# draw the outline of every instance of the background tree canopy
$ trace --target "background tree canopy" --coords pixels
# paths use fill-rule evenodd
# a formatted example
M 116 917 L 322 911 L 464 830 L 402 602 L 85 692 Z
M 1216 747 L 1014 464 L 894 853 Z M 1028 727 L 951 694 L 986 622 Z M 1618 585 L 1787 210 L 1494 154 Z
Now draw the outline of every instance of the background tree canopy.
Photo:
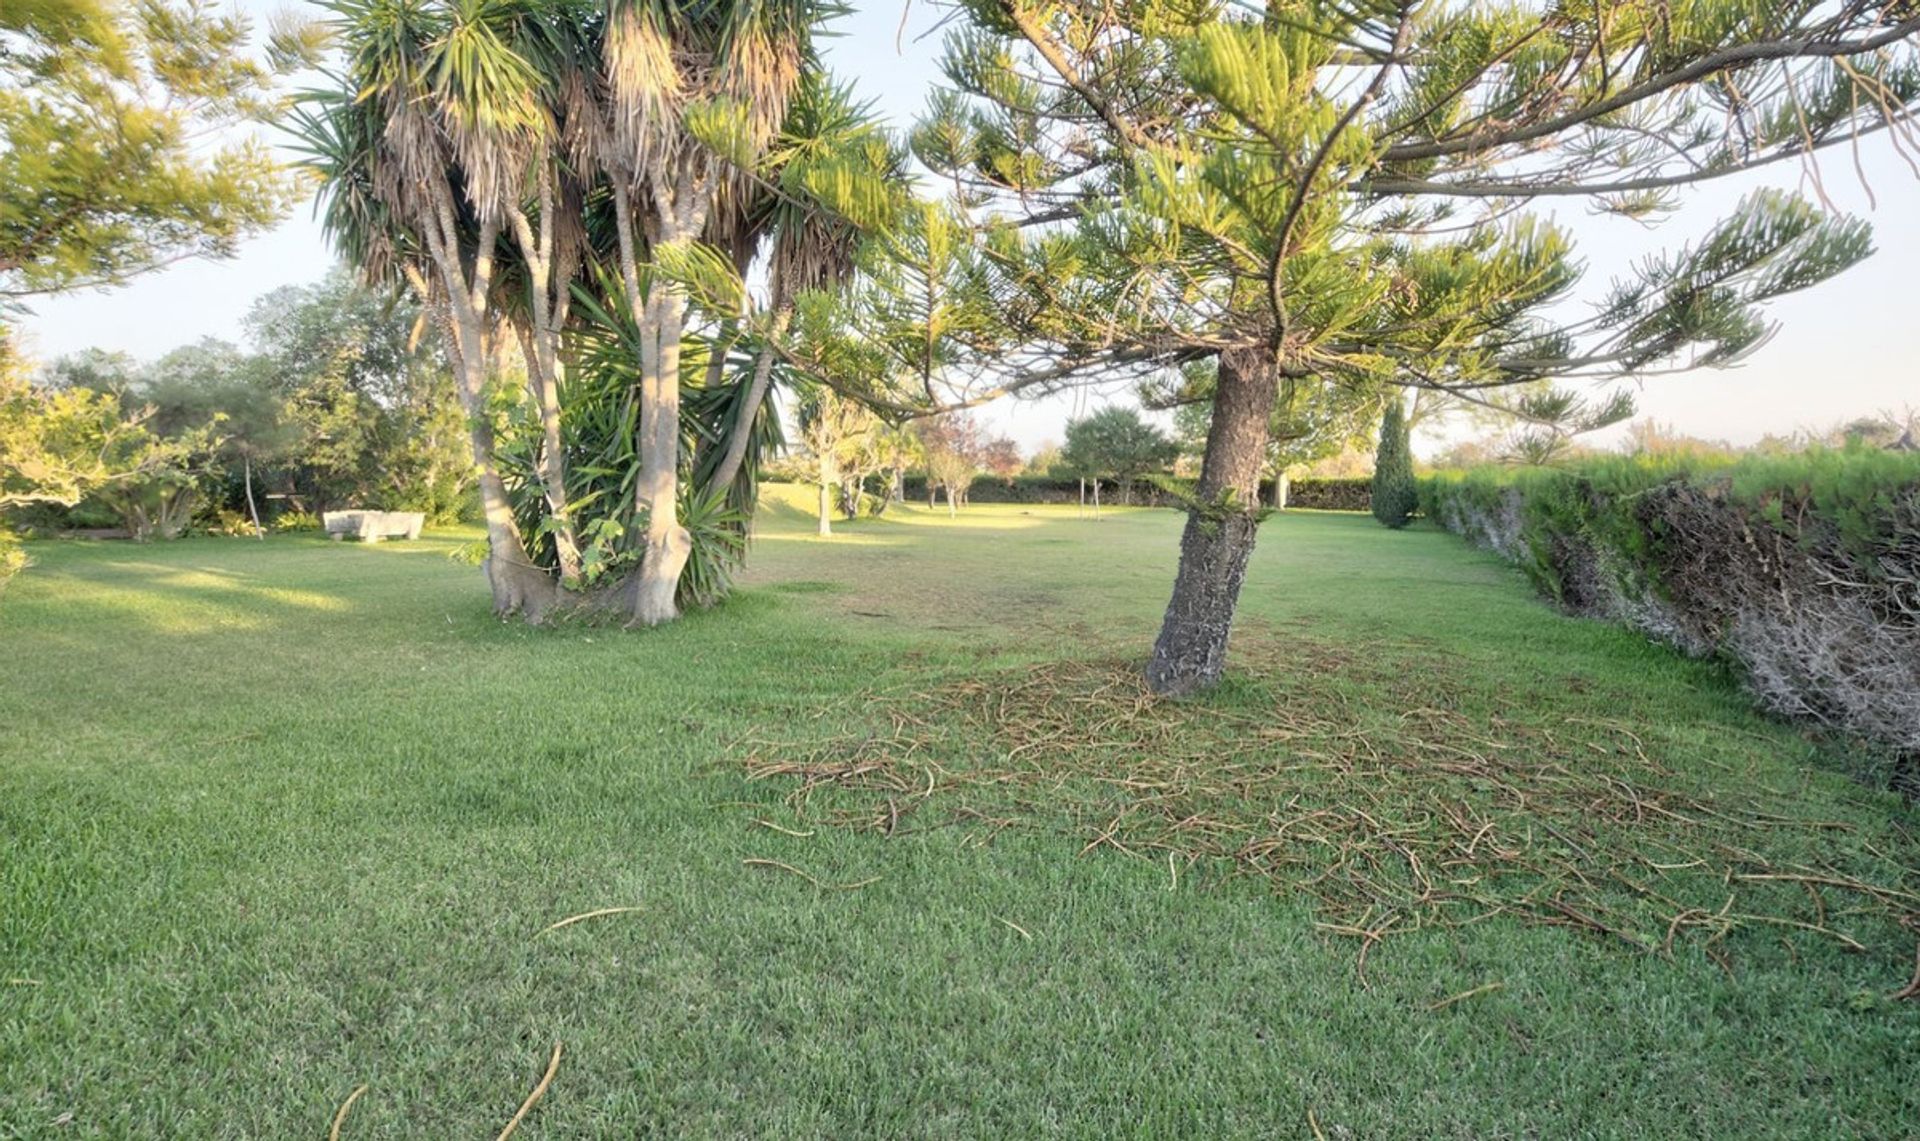
M 131 4 L 94 0 L 11 0 L 0 8 L 0 264 L 0 319 L 27 297 L 119 282 L 186 257 L 230 255 L 239 241 L 275 224 L 293 204 L 293 182 L 264 146 L 229 129 L 268 117 L 278 104 L 274 88 L 279 77 L 311 60 L 319 45 L 310 30 L 288 22 L 274 29 L 263 60 L 249 55 L 249 21 L 220 13 L 203 0 L 145 0 Z
M 1166 469 L 1178 454 L 1178 445 L 1152 424 L 1147 423 L 1134 408 L 1109 406 L 1068 424 L 1059 463 L 1074 474 L 1095 480 L 1110 479 L 1120 483 L 1124 501 L 1130 501 L 1132 484 L 1144 475 Z

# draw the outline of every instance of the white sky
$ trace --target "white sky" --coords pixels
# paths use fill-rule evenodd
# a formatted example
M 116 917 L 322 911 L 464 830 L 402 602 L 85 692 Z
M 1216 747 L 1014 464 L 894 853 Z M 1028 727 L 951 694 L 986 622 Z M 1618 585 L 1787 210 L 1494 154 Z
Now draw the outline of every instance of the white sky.
M 1830 152 L 1821 169 L 1824 191 L 1836 207 L 1866 217 L 1874 226 L 1878 254 L 1835 281 L 1775 304 L 1769 314 L 1782 325 L 1779 335 L 1739 368 L 1650 379 L 1639 391 L 1640 412 L 1697 435 L 1739 442 L 1920 402 L 1920 367 L 1913 329 L 1920 321 L 1920 180 L 1884 135 L 1862 143 L 1859 166 L 1842 149 Z M 281 285 L 309 282 L 324 274 L 332 258 L 305 206 L 277 229 L 248 243 L 231 261 L 183 263 L 114 291 L 41 300 L 20 324 L 28 351 L 45 358 L 94 347 L 150 358 L 206 336 L 241 340 L 241 320 L 254 298 Z M 827 48 L 829 64 L 903 128 L 920 109 L 937 72 L 939 11 L 922 0 L 884 0 L 858 4 Z M 1798 167 L 1783 167 L 1766 176 L 1728 182 L 1699 193 L 1684 211 L 1654 227 L 1590 215 L 1577 203 L 1562 204 L 1557 212 L 1589 264 L 1588 294 L 1597 294 L 1611 275 L 1650 252 L 1691 243 L 1746 191 L 1757 185 L 1807 186 Z M 983 419 L 1027 448 L 1061 436 L 1068 415 L 1126 395 L 1093 391 L 1032 401 L 1004 401 L 984 411 Z M 237 0 L 262 23 L 275 0 Z

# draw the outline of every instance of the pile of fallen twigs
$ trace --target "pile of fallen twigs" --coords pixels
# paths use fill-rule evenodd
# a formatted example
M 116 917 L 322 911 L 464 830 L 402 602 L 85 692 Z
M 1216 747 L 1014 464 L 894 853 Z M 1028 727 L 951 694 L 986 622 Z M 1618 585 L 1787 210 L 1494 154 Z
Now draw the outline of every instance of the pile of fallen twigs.
M 1008 827 L 1075 827 L 1086 839 L 1084 853 L 1103 848 L 1165 865 L 1173 882 L 1188 868 L 1257 878 L 1312 901 L 1324 930 L 1372 944 L 1391 932 L 1509 917 L 1579 930 L 1663 955 L 1692 942 L 1729 970 L 1729 934 L 1767 928 L 1786 940 L 1829 940 L 1849 950 L 1910 957 L 1920 918 L 1920 842 L 1896 820 L 1829 820 L 1802 813 L 1789 792 L 1762 789 L 1708 758 L 1675 765 L 1635 727 L 1605 718 L 1546 719 L 1536 710 L 1504 711 L 1484 693 L 1449 692 L 1446 669 L 1408 670 L 1404 657 L 1293 641 L 1239 652 L 1244 675 L 1223 698 L 1178 702 L 1158 700 L 1143 687 L 1136 665 L 1112 660 L 1050 662 L 988 677 L 870 691 L 821 715 L 814 736 L 739 742 L 749 777 L 793 782 L 787 801 L 803 820 L 894 834 L 963 826 L 982 842 Z

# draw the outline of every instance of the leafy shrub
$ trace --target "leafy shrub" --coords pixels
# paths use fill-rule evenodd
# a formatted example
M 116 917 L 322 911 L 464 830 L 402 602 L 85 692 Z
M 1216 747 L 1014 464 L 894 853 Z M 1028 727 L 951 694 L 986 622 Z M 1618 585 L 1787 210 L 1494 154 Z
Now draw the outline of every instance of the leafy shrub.
M 322 526 L 322 520 L 315 514 L 301 510 L 287 510 L 276 515 L 271 522 L 271 529 L 276 532 L 319 531 Z
M 1920 758 L 1920 455 L 1848 448 L 1736 460 L 1710 456 L 1595 460 L 1567 470 L 1485 469 L 1435 476 L 1422 485 L 1423 509 L 1442 525 L 1518 564 L 1540 589 L 1569 611 L 1623 622 L 1696 656 L 1717 656 L 1737 664 L 1760 703 L 1773 711 L 1851 732 Z
M 16 537 L 4 528 L 0 528 L 0 590 L 3 590 L 12 577 L 29 565 L 29 560 L 22 546 Z
M 707 493 L 687 492 L 682 496 L 680 521 L 691 537 L 691 551 L 678 583 L 677 602 L 683 608 L 707 608 L 716 605 L 730 593 L 734 575 L 745 560 L 747 540 L 747 518 L 729 502 L 728 489 L 723 488 Z
M 244 513 L 226 508 L 216 507 L 209 512 L 198 525 L 198 529 L 207 534 L 226 537 L 253 537 L 255 533 L 251 518 Z
M 1401 402 L 1396 398 L 1388 401 L 1382 424 L 1372 483 L 1371 510 L 1378 521 L 1389 528 L 1398 529 L 1407 525 L 1418 505 L 1418 485 L 1414 474 L 1408 427 Z

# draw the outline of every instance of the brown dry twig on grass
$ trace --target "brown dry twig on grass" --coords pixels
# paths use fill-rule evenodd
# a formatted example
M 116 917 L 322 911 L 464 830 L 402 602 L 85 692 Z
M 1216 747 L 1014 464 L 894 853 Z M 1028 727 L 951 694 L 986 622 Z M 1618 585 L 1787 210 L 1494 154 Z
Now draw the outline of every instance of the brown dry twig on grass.
M 767 867 L 785 871 L 806 880 L 819 889 L 831 891 L 848 891 L 862 888 L 878 881 L 881 877 L 875 876 L 867 879 L 845 884 L 829 884 L 794 866 L 778 861 L 761 858 L 749 858 L 742 861 L 744 865 L 755 867 Z
M 598 909 L 564 918 L 544 928 L 537 934 L 542 934 L 561 929 L 586 920 L 606 916 L 640 911 L 641 907 L 623 906 Z
M 554 1077 L 562 1055 L 562 1044 L 556 1041 L 548 1066 L 540 1080 L 496 1138 L 496 1141 L 504 1141 L 514 1133 L 535 1104 L 547 1091 Z
M 368 1085 L 362 1084 L 353 1090 L 338 1108 L 332 1120 L 329 1136 L 329 1141 L 340 1141 L 343 1125 L 350 1111 L 357 1100 L 368 1091 Z

